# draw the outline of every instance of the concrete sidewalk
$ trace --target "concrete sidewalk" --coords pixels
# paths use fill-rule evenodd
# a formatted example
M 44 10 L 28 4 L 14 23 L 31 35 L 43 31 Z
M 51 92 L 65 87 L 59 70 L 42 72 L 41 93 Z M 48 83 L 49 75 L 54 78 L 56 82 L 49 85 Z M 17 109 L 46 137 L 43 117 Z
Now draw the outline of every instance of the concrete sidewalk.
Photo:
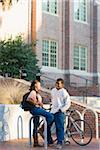
M 34 148 L 35 147 L 30 147 L 28 143 L 28 139 L 22 139 L 18 140 L 14 140 L 7 142 L 1 142 L 0 145 L 0 150 L 44 150 L 44 147 L 40 147 Z M 62 149 L 63 150 L 100 150 L 100 140 L 93 139 L 91 143 L 89 145 L 85 146 L 83 146 L 83 147 L 76 144 L 72 141 L 71 140 L 71 144 L 69 145 L 64 145 Z M 51 147 L 48 147 L 48 150 L 56 150 L 55 145 Z M 40 141 L 41 143 L 43 142 L 41 141 Z

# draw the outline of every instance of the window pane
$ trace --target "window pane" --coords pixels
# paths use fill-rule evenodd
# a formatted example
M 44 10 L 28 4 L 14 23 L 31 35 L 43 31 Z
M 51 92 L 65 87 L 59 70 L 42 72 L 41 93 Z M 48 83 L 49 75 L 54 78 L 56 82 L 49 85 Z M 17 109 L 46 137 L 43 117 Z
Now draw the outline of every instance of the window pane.
M 87 48 L 85 47 L 80 47 L 80 70 L 86 70 L 86 58 L 87 58 L 86 54 Z
M 74 49 L 73 55 L 74 53 L 73 58 L 73 68 L 79 70 L 86 70 L 87 62 L 87 55 L 86 57 L 87 52 L 87 48 L 85 47 L 79 46 L 75 46 Z
M 80 20 L 82 21 L 86 21 L 86 0 L 81 0 L 80 5 Z
M 57 14 L 57 0 L 51 0 L 50 3 L 50 12 L 54 14 Z
M 50 2 L 51 1 L 47 0 L 47 12 L 51 11 L 50 10 Z
M 42 53 L 42 65 L 45 66 L 49 66 L 49 62 L 48 64 L 49 59 L 48 54 Z
M 57 57 L 56 59 L 57 47 L 57 43 L 55 41 L 51 41 L 50 46 L 50 66 L 52 67 L 56 67 L 56 61 Z
M 47 0 L 43 0 L 42 3 L 42 9 L 43 11 L 47 11 Z
M 76 0 L 78 1 L 74 0 L 74 16 L 75 20 L 83 21 L 86 22 L 87 10 L 86 11 L 87 7 L 87 0 Z
M 49 64 L 49 41 L 45 40 L 43 40 L 42 45 L 42 65 L 44 66 L 48 66 Z
M 52 55 L 51 53 L 50 58 L 50 66 L 52 67 L 56 67 L 56 55 Z
M 74 58 L 74 69 L 80 70 L 79 69 L 79 59 L 78 58 Z
M 56 67 L 57 65 L 57 42 L 48 40 L 43 40 L 42 43 L 42 64 L 43 66 L 47 66 Z
M 43 11 L 46 11 L 52 14 L 57 14 L 57 0 L 43 0 L 42 3 L 42 7 Z
M 81 59 L 81 65 L 80 63 L 81 69 L 82 70 L 86 70 L 86 64 L 85 59 Z
M 84 58 L 86 57 L 86 48 L 82 47 L 81 48 L 81 55 L 80 53 L 81 56 L 79 57 Z
M 76 1 L 74 0 L 74 16 L 76 20 L 79 20 L 79 1 Z
M 42 47 L 42 48 L 44 52 L 48 52 L 49 50 L 49 41 L 45 40 L 44 40 L 42 44 L 43 44 Z
M 74 49 L 74 55 L 75 59 L 77 56 L 79 59 L 79 47 L 75 46 Z

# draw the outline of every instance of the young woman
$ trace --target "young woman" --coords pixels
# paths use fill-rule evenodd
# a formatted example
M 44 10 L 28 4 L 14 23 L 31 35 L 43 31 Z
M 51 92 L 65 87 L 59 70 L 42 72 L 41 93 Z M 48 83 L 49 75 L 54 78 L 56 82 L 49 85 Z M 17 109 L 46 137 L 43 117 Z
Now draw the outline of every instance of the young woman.
M 38 142 L 38 138 L 37 134 L 38 136 L 37 132 L 38 133 L 37 129 L 39 124 L 39 116 L 44 116 L 46 118 L 47 124 L 47 136 L 48 144 L 52 144 L 52 140 L 50 132 L 50 126 L 54 119 L 54 117 L 52 113 L 48 112 L 44 109 L 41 107 L 43 107 L 42 98 L 39 93 L 39 92 L 41 89 L 41 85 L 39 81 L 37 80 L 36 80 L 32 82 L 30 88 L 30 93 L 27 99 L 27 101 L 29 101 L 33 106 L 30 111 L 30 112 L 34 117 L 34 122 L 33 120 L 34 126 L 33 132 L 34 144 L 35 148 L 36 146 L 40 146 Z

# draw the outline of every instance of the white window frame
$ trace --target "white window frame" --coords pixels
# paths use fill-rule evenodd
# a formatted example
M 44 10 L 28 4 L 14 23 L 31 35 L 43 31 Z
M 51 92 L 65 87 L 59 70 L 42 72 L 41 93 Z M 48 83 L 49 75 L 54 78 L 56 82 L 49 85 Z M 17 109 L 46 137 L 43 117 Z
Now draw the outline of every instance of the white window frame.
M 87 47 L 85 46 L 79 45 L 75 45 L 73 51 L 73 68 L 74 70 L 87 71 Z M 81 64 L 82 61 L 81 58 L 82 60 L 81 55 L 81 48 L 85 48 L 85 59 L 84 57 L 85 61 L 85 66 L 86 66 L 84 70 L 81 69 L 82 65 Z M 75 69 L 74 66 L 75 68 L 74 61 L 75 57 L 76 58 L 79 59 L 79 69 Z M 74 53 L 75 47 L 78 47 L 79 51 L 79 57 L 74 56 Z
M 42 11 L 49 14 L 56 16 L 58 16 L 58 0 L 56 0 L 57 2 L 56 8 L 57 7 L 56 9 L 57 13 L 55 13 L 51 12 L 52 6 L 51 8 L 51 3 L 50 2 L 54 1 L 53 0 L 42 0 Z M 47 3 L 47 1 L 49 1 L 49 7 L 49 11 L 43 9 L 43 4 L 44 2 Z
M 79 13 L 79 18 L 78 20 L 75 16 L 75 6 L 76 0 L 74 0 L 74 21 L 82 23 L 87 23 L 87 0 L 85 0 L 86 4 L 86 13 L 85 11 L 86 15 L 85 13 L 86 17 L 86 20 L 85 21 L 81 19 L 81 14 L 82 16 L 81 12 L 82 14 L 80 6 L 81 4 L 81 0 L 77 0 L 79 5 L 80 10 Z
M 43 41 L 48 41 L 49 43 L 48 57 L 48 66 L 43 65 L 43 57 L 42 60 L 42 66 L 45 67 L 57 68 L 58 66 L 58 41 L 46 39 L 43 39 L 42 41 L 42 45 L 43 45 Z M 56 42 L 56 66 L 51 66 L 51 54 L 50 50 L 52 49 L 50 49 L 51 43 L 52 42 Z M 43 56 L 43 46 L 42 47 L 42 58 Z

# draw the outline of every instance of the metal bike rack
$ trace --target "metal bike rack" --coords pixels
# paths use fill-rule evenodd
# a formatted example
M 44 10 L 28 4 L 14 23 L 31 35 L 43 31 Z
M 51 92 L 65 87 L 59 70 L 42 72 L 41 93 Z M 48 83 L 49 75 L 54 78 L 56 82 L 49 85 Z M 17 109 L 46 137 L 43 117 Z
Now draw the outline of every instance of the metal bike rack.
M 19 122 L 21 122 L 21 138 L 23 138 L 23 123 L 22 116 L 19 116 L 17 122 L 17 136 L 19 140 Z
M 98 119 L 98 115 L 96 111 L 90 108 L 87 108 L 83 110 L 82 113 L 83 119 L 84 117 L 85 113 L 88 109 L 89 110 L 94 113 L 95 117 L 96 125 L 96 139 L 99 139 L 99 127 L 98 123 L 99 125 L 98 121 L 99 123 Z
M 47 123 L 45 117 L 41 116 L 39 117 L 43 117 L 42 118 L 44 122 L 44 146 L 45 150 L 47 150 Z M 29 121 L 29 145 L 32 146 L 32 138 L 31 134 L 32 128 L 32 123 L 31 123 L 34 118 L 34 116 L 32 116 Z

